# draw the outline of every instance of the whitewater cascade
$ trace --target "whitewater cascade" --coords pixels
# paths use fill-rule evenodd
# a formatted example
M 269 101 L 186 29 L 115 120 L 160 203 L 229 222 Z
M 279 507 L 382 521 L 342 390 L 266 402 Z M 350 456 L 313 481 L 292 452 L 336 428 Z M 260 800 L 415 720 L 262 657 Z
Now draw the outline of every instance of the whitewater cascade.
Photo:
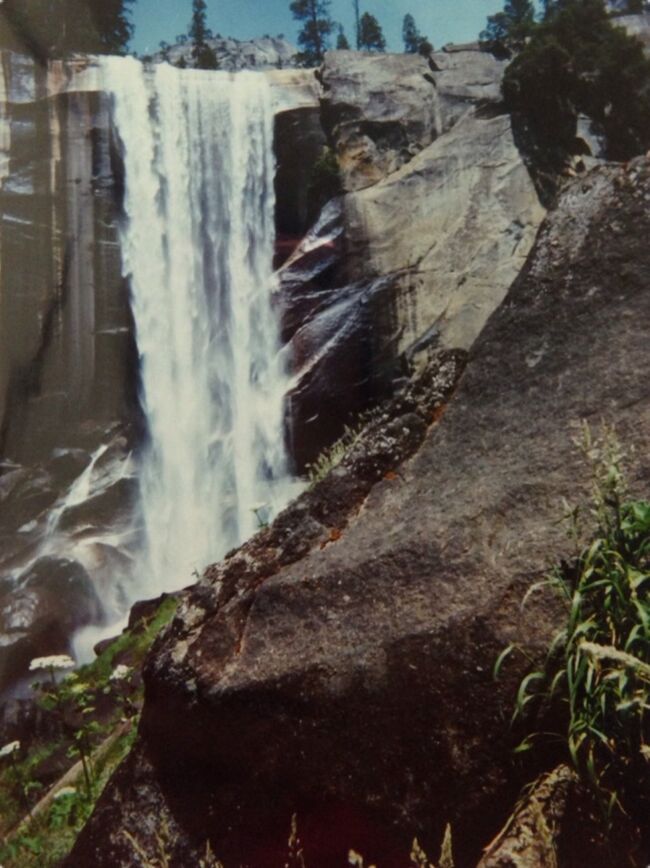
M 278 328 L 272 305 L 275 207 L 274 190 L 273 121 L 270 87 L 264 74 L 182 71 L 163 63 L 150 70 L 133 58 L 106 58 L 102 63 L 103 86 L 112 96 L 114 126 L 122 145 L 125 173 L 125 218 L 122 234 L 123 273 L 129 278 L 141 369 L 141 399 L 150 437 L 139 472 L 145 549 L 135 595 L 178 588 L 256 530 L 261 520 L 287 501 L 289 490 L 283 432 L 283 403 L 286 381 L 279 351 Z

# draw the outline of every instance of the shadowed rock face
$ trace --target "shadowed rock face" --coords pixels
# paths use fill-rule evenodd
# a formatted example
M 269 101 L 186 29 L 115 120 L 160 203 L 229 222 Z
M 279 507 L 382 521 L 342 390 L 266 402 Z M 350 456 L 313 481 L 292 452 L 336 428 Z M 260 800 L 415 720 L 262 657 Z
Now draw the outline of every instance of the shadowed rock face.
M 317 216 L 310 192 L 314 164 L 320 156 L 326 144 L 326 138 L 321 124 L 319 107 L 313 106 L 278 113 L 275 120 L 275 152 L 277 167 L 275 184 L 276 192 L 276 209 L 277 247 L 276 268 L 290 256 Z
M 82 65 L 53 63 L 45 69 L 23 56 L 4 51 L 1 59 L 0 112 L 3 116 L 0 249 L 0 453 L 22 463 L 44 460 L 53 448 L 81 446 L 94 449 L 101 441 L 106 424 L 131 421 L 136 416 L 135 381 L 135 353 L 126 283 L 122 280 L 117 224 L 120 202 L 119 178 L 115 175 L 116 157 L 111 139 L 107 99 L 84 85 Z
M 146 674 L 146 702 L 138 746 L 105 793 L 67 864 L 127 867 L 137 861 L 120 831 L 126 829 L 153 855 L 162 818 L 168 821 L 171 863 L 180 867 L 196 861 L 208 838 L 224 864 L 282 865 L 291 814 L 297 812 L 306 861 L 311 867 L 344 865 L 350 846 L 382 865 L 402 865 L 414 833 L 431 853 L 437 851 L 445 823 L 452 821 L 458 866 L 476 865 L 481 847 L 499 831 L 521 779 L 511 763 L 508 723 L 520 668 L 514 661 L 499 684 L 492 682 L 491 667 L 499 651 L 512 640 L 539 654 L 559 616 L 554 602 L 538 597 L 522 612 L 522 593 L 566 550 L 567 541 L 557 521 L 562 496 L 574 500 L 589 487 L 588 474 L 571 439 L 584 419 L 614 424 L 623 443 L 633 450 L 632 489 L 646 495 L 650 477 L 650 394 L 647 375 L 650 353 L 649 161 L 641 159 L 625 168 L 605 167 L 572 184 L 545 223 L 527 267 L 476 342 L 460 387 L 412 460 L 376 484 L 363 503 L 319 545 L 319 534 L 300 560 L 281 566 L 264 545 L 265 535 L 212 571 L 189 595 L 150 658 Z M 291 510 L 266 534 L 291 534 Z

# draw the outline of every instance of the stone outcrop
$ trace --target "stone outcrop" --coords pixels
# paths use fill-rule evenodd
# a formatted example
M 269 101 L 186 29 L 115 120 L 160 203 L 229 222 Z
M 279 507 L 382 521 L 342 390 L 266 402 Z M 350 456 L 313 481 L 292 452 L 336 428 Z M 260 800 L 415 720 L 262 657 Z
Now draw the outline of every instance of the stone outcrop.
M 505 828 L 488 848 L 477 868 L 557 868 L 560 848 L 560 838 L 567 815 L 567 803 L 577 782 L 577 774 L 567 766 L 562 765 L 536 782 L 529 794 L 517 808 Z
M 291 68 L 296 66 L 295 57 L 298 49 L 282 35 L 263 37 L 244 41 L 231 38 L 225 38 L 218 35 L 205 41 L 215 51 L 220 69 L 230 72 L 246 70 L 268 71 L 266 70 Z M 166 61 L 175 65 L 184 61 L 189 69 L 195 64 L 192 55 L 193 45 L 192 40 L 182 39 L 161 52 L 157 52 L 152 58 L 157 62 Z
M 375 184 L 399 169 L 442 134 L 448 131 L 469 111 L 501 102 L 500 84 L 506 64 L 478 49 L 472 50 L 435 52 L 428 60 L 415 54 L 371 55 L 349 51 L 328 53 L 325 63 L 318 76 L 323 88 L 322 109 L 324 127 L 335 147 L 340 163 L 344 189 L 353 192 Z
M 439 132 L 435 87 L 427 76 L 429 66 L 423 57 L 407 55 L 369 55 L 350 51 L 330 52 L 318 76 L 323 88 L 322 110 L 324 127 L 335 144 L 345 190 L 350 192 L 370 186 L 402 166 L 433 140 Z
M 451 822 L 458 868 L 477 864 L 482 847 L 502 828 L 523 778 L 512 763 L 508 721 L 523 663 L 513 658 L 496 685 L 490 672 L 497 653 L 513 640 L 534 656 L 541 654 L 562 616 L 552 598 L 537 594 L 522 610 L 523 593 L 569 545 L 558 521 L 563 496 L 573 502 L 589 488 L 588 472 L 572 440 L 582 421 L 613 424 L 631 455 L 631 489 L 646 494 L 650 483 L 650 395 L 646 373 L 650 358 L 650 250 L 645 242 L 649 230 L 650 160 L 639 160 L 625 167 L 603 167 L 574 182 L 545 222 L 530 261 L 474 345 L 460 385 L 413 459 L 385 474 L 343 526 L 335 519 L 328 540 L 317 536 L 299 560 L 280 566 L 263 544 L 267 534 L 292 534 L 283 517 L 241 553 L 234 553 L 192 589 L 147 664 L 145 707 L 137 746 L 102 797 L 67 864 L 117 867 L 138 864 L 122 831 L 129 831 L 145 851 L 154 854 L 162 820 L 169 831 L 167 855 L 172 865 L 192 865 L 205 850 L 207 838 L 224 864 L 283 865 L 291 816 L 297 814 L 306 863 L 315 868 L 344 865 L 350 848 L 383 866 L 402 866 L 415 833 L 426 851 L 435 853 L 447 822 Z M 564 868 L 585 868 L 579 857 L 564 862 Z
M 347 419 L 392 389 L 392 382 L 407 370 L 425 364 L 429 353 L 439 348 L 469 348 L 523 266 L 544 213 L 513 136 L 509 116 L 502 113 L 500 87 L 505 64 L 485 52 L 467 49 L 434 53 L 428 62 L 419 56 L 399 55 L 371 57 L 353 52 L 330 52 L 318 76 L 323 86 L 322 119 L 328 139 L 338 158 L 345 194 L 338 205 L 332 203 L 280 272 L 281 297 L 286 310 L 285 335 L 290 338 L 296 385 L 291 396 L 291 426 L 297 467 L 311 461 Z M 293 329 L 294 312 L 290 302 L 295 296 L 313 301 L 298 330 Z M 334 227 L 333 208 L 342 212 Z M 302 277 L 304 289 L 296 291 Z
M 127 441 L 119 427 L 102 431 L 105 443 L 92 454 L 83 449 L 55 449 L 48 459 L 30 466 L 7 462 L 0 464 L 0 690 L 4 691 L 12 682 L 24 676 L 30 659 L 36 655 L 69 652 L 70 637 L 78 628 L 99 623 L 118 598 L 120 585 L 131 576 L 132 558 L 140 540 L 140 528 L 136 510 L 137 486 Z
M 489 119 L 471 113 L 402 169 L 373 188 L 345 198 L 348 266 L 351 278 L 402 272 L 397 278 L 394 311 L 397 351 L 411 356 L 425 349 L 425 345 L 469 348 L 525 263 L 544 212 L 538 201 L 528 173 L 513 142 L 509 118 L 506 114 Z M 403 207 L 408 207 L 408 219 L 404 219 Z
M 123 487 L 134 484 L 127 457 L 138 437 L 137 361 L 127 287 L 122 275 L 117 222 L 121 205 L 119 160 L 109 121 L 109 102 L 88 59 L 52 63 L 46 67 L 25 56 L 3 51 L 0 57 L 0 498 L 0 594 L 2 649 L 0 656 L 0 692 L 25 673 L 30 656 L 68 650 L 69 637 L 79 627 L 102 619 L 101 597 L 110 609 L 111 579 L 121 580 L 114 559 L 125 558 L 136 539 L 135 528 L 126 533 L 113 519 L 131 517 L 132 497 L 105 499 L 102 514 L 92 505 L 121 475 Z M 72 518 L 83 509 L 86 497 L 90 498 L 83 527 Z M 33 575 L 36 569 L 41 577 L 37 587 Z

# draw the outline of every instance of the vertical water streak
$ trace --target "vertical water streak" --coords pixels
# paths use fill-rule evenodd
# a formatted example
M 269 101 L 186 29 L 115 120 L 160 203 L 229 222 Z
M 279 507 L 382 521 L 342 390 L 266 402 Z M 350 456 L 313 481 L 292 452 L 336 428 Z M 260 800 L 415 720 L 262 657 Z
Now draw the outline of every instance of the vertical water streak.
M 139 476 L 146 544 L 142 567 L 144 581 L 135 593 L 152 593 L 179 587 L 257 529 L 256 505 L 281 506 L 287 497 L 283 423 L 283 397 L 286 384 L 278 353 L 278 328 L 272 308 L 274 225 L 273 117 L 269 84 L 263 74 L 183 71 L 162 64 L 149 71 L 133 58 L 107 58 L 103 63 L 104 86 L 113 96 L 113 121 L 122 145 L 125 173 L 125 219 L 122 234 L 123 270 L 130 280 L 137 341 L 141 361 L 142 403 L 150 437 Z

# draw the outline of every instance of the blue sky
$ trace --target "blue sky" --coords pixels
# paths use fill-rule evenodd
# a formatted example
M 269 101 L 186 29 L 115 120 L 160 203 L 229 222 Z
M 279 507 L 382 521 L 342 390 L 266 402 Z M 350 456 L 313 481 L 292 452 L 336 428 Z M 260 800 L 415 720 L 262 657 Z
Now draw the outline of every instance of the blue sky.
M 449 41 L 458 42 L 473 40 L 484 26 L 487 15 L 499 10 L 503 0 L 405 0 L 361 0 L 361 9 L 376 15 L 383 27 L 391 50 L 402 51 L 401 28 L 403 16 L 408 12 L 412 13 L 421 32 L 429 37 L 437 49 Z M 208 25 L 217 33 L 238 38 L 250 38 L 268 33 L 272 35 L 283 34 L 295 41 L 296 25 L 289 10 L 290 0 L 208 0 Z M 172 42 L 177 34 L 186 32 L 191 13 L 191 0 L 136 0 L 133 9 L 133 20 L 136 26 L 132 47 L 140 53 L 156 50 L 161 39 Z M 343 23 L 349 36 L 353 33 L 352 0 L 332 0 L 331 10 L 333 18 Z

